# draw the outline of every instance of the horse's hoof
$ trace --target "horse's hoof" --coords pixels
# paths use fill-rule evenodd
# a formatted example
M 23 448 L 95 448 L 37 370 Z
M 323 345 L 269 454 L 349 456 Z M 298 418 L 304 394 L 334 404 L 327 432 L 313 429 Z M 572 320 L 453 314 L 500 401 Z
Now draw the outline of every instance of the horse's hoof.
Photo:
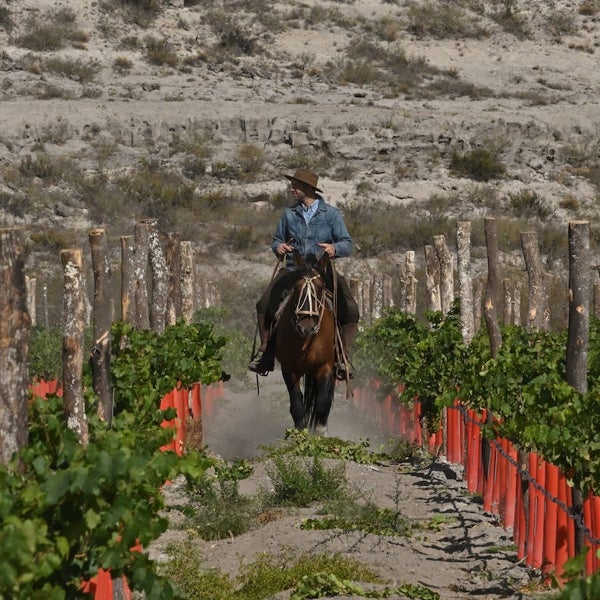
M 321 437 L 327 437 L 327 426 L 325 425 L 316 425 L 314 431 L 315 435 L 317 435 Z

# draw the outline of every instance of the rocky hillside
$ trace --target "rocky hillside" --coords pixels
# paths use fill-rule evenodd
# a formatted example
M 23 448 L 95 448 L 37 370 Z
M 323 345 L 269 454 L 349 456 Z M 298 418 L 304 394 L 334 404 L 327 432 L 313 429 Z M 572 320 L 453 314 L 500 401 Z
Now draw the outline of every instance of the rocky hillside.
M 287 201 L 283 174 L 302 164 L 319 172 L 325 197 L 342 207 L 358 247 L 356 258 L 393 266 L 399 253 L 420 249 L 436 234 L 445 234 L 452 245 L 455 220 L 473 220 L 475 246 L 483 245 L 482 220 L 485 215 L 499 218 L 505 267 L 521 272 L 520 231 L 536 229 L 549 270 L 565 269 L 567 221 L 577 218 L 589 219 L 595 248 L 600 161 L 597 50 L 600 39 L 600 0 L 464 0 L 415 2 L 408 0 L 290 0 L 265 4 L 260 0 L 72 0 L 9 0 L 0 7 L 0 226 L 24 226 L 30 238 L 32 274 L 48 279 L 57 273 L 59 248 L 86 244 L 89 228 L 105 226 L 118 256 L 118 239 L 140 218 L 158 218 L 162 231 L 178 231 L 195 242 L 198 259 L 214 268 L 244 268 L 269 275 L 272 258 L 267 248 L 280 209 Z

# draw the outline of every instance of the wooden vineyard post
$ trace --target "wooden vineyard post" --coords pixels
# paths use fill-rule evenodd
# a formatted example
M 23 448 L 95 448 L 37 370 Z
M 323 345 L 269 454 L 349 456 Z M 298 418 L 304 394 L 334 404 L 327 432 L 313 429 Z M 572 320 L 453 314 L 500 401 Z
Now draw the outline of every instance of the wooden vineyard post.
M 135 296 L 134 251 L 133 236 L 123 236 L 120 238 L 121 248 L 121 318 L 123 322 L 131 323 L 135 323 Z
M 15 452 L 26 445 L 28 436 L 28 407 L 30 318 L 27 310 L 26 287 L 24 272 L 25 250 L 22 229 L 0 229 L 0 463 L 7 464 Z
M 144 221 L 148 229 L 149 260 L 152 276 L 152 300 L 150 304 L 150 326 L 152 330 L 160 334 L 164 331 L 166 322 L 168 293 L 168 284 L 169 280 L 166 260 L 164 252 L 160 243 L 157 227 L 157 222 L 154 220 Z
M 180 277 L 181 303 L 181 315 L 185 323 L 192 323 L 194 308 L 194 279 L 193 256 L 193 249 L 191 241 L 183 241 L 180 246 L 181 250 Z
M 521 325 L 521 293 L 522 283 L 519 281 L 515 282 L 513 290 L 513 305 L 512 309 L 513 319 L 513 325 Z
M 441 309 L 444 315 L 447 315 L 451 309 L 455 299 L 454 290 L 454 277 L 452 256 L 447 245 L 444 235 L 437 235 L 433 237 L 433 243 L 437 256 L 439 266 L 440 280 L 440 297 Z
M 596 280 L 593 285 L 593 314 L 596 318 L 600 318 L 600 280 Z M 600 276 L 600 266 L 596 264 L 595 269 Z
M 167 303 L 166 320 L 166 325 L 174 325 L 177 319 L 181 314 L 182 299 L 181 298 L 181 241 L 179 233 L 170 233 L 167 235 L 166 256 L 166 261 L 169 274 Z
M 511 282 L 510 278 L 504 278 L 502 281 L 504 302 L 503 303 L 503 325 L 512 325 L 512 297 Z
M 36 278 L 32 278 L 25 276 L 26 287 L 27 309 L 29 314 L 31 326 L 33 327 L 37 324 L 36 301 L 36 286 L 37 282 Z
M 425 262 L 426 284 L 428 303 L 428 310 L 433 311 L 438 311 L 442 310 L 440 292 L 440 268 L 438 258 L 436 253 L 434 247 L 430 245 L 425 245 Z
M 412 315 L 416 314 L 417 302 L 417 287 L 418 281 L 415 276 L 416 270 L 416 257 L 414 251 L 407 251 L 404 255 L 404 265 L 400 272 L 401 294 L 401 302 L 400 307 L 402 311 Z
M 482 320 L 483 296 L 483 282 L 481 278 L 477 278 L 473 285 L 473 319 L 474 333 L 477 333 L 481 325 Z
M 546 296 L 543 269 L 539 254 L 538 241 L 538 237 L 536 232 L 523 232 L 521 235 L 521 242 L 528 276 L 529 286 L 529 290 L 527 322 L 527 331 L 542 330 L 545 328 Z
M 486 244 L 488 263 L 488 274 L 483 305 L 484 317 L 490 339 L 491 356 L 495 358 L 502 342 L 500 329 L 497 316 L 497 304 L 499 280 L 499 259 L 497 235 L 497 223 L 495 219 L 491 218 L 484 218 L 484 225 Z
M 362 308 L 361 313 L 365 322 L 371 324 L 372 322 L 372 285 L 370 280 L 364 279 L 362 283 L 361 290 L 361 302 Z
M 589 330 L 590 298 L 590 254 L 589 221 L 571 221 L 569 225 L 568 237 L 569 241 L 569 287 L 568 291 L 569 311 L 569 320 L 566 356 L 566 378 L 568 383 L 581 394 L 587 393 Z M 573 488 L 572 494 L 573 510 L 578 516 L 583 517 L 583 501 L 580 489 Z M 575 554 L 582 552 L 584 547 L 584 534 L 579 521 L 575 521 L 576 525 L 575 534 Z
M 147 283 L 148 253 L 149 251 L 149 233 L 146 224 L 142 222 L 135 225 L 134 230 L 134 313 L 134 328 L 142 330 L 150 328 L 149 305 Z
M 98 414 L 100 418 L 110 423 L 112 419 L 112 392 L 110 380 L 111 330 L 113 319 L 112 279 L 110 266 L 108 261 L 105 229 L 94 229 L 89 234 L 94 282 L 93 311 L 93 334 L 94 344 L 92 349 L 91 360 L 94 390 L 99 399 Z
M 457 255 L 458 289 L 459 294 L 462 336 L 465 344 L 469 344 L 473 338 L 474 334 L 474 323 L 473 298 L 470 259 L 471 235 L 471 222 L 467 221 L 459 221 L 457 224 Z
M 60 254 L 64 277 L 64 287 L 62 312 L 63 330 L 63 388 L 64 410 L 68 428 L 75 432 L 84 446 L 88 444 L 88 427 L 83 394 L 82 372 L 85 317 L 84 297 L 82 275 L 82 254 L 80 249 L 64 249 Z
M 372 285 L 372 307 L 371 322 L 381 317 L 383 306 L 383 284 L 381 279 L 374 277 Z
M 497 305 L 499 281 L 499 257 L 496 219 L 490 218 L 484 218 L 484 228 L 487 254 L 488 274 L 483 305 L 484 316 L 490 340 L 490 348 L 491 356 L 495 358 L 502 343 L 501 333 L 497 313 Z M 490 465 L 491 447 L 488 439 L 482 439 L 482 464 L 486 480 L 493 475 L 490 471 Z M 490 424 L 494 418 L 490 410 L 486 412 L 486 422 Z
M 382 297 L 383 307 L 385 308 L 394 307 L 393 294 L 393 280 L 390 275 L 384 274 L 382 280 Z

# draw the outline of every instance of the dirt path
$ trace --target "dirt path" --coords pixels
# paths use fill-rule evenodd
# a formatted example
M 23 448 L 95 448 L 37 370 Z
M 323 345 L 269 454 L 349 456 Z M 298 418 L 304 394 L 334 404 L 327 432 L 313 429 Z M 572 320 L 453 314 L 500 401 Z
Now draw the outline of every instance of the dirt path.
M 392 465 L 365 465 L 345 461 L 345 476 L 351 489 L 380 507 L 394 510 L 414 524 L 424 525 L 409 537 L 394 537 L 336 530 L 312 531 L 299 528 L 303 519 L 317 517 L 317 508 L 295 509 L 251 532 L 234 538 L 208 542 L 196 539 L 205 568 L 213 567 L 234 576 L 242 564 L 249 564 L 260 553 L 266 552 L 275 555 L 290 551 L 295 556 L 314 552 L 341 553 L 371 567 L 392 585 L 419 584 L 439 593 L 442 600 L 508 598 L 513 599 L 538 597 L 541 592 L 532 593 L 538 582 L 537 574 L 518 563 L 510 532 L 497 525 L 494 517 L 483 512 L 481 502 L 469 495 L 462 479 L 462 467 L 439 460 L 432 463 Z M 285 391 L 276 374 L 263 380 L 260 396 L 253 390 L 236 391 L 227 387 L 223 399 L 216 402 L 213 414 L 205 418 L 205 439 L 210 450 L 226 458 L 253 458 L 255 467 L 253 474 L 240 483 L 240 493 L 253 497 L 272 487 L 264 461 L 259 459 L 261 445 L 277 444 L 290 424 Z M 329 434 L 347 440 L 359 441 L 368 438 L 374 446 L 384 442 L 370 425 L 355 412 L 352 402 L 345 399 L 342 388 L 337 393 L 330 420 Z M 181 531 L 169 531 L 161 541 L 159 547 L 181 535 Z M 168 493 L 172 501 L 184 491 L 175 485 Z M 288 592 L 276 598 L 288 598 Z

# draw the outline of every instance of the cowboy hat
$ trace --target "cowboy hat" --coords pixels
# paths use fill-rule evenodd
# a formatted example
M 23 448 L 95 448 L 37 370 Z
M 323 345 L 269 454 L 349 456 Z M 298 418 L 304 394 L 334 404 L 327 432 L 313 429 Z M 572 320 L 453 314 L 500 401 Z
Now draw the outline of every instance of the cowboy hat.
M 322 190 L 317 187 L 318 180 L 318 176 L 310 171 L 305 169 L 296 169 L 294 175 L 289 175 L 285 174 L 284 176 L 291 181 L 292 180 L 296 180 L 304 183 L 314 188 L 316 192 L 322 192 Z

